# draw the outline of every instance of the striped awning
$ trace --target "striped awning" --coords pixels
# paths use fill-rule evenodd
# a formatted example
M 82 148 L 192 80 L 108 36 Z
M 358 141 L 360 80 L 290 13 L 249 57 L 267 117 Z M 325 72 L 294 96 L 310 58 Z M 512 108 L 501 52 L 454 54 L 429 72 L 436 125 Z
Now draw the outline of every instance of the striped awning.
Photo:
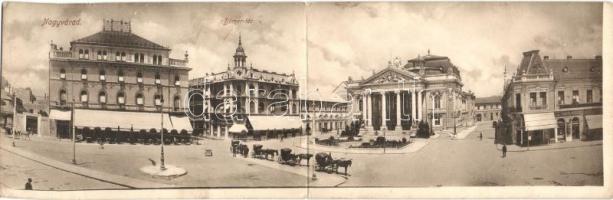
M 297 129 L 301 128 L 302 124 L 302 120 L 297 116 L 249 116 L 248 118 L 250 123 L 254 130 L 270 130 L 293 129 Z
M 528 131 L 541 130 L 548 129 L 552 129 L 557 127 L 557 123 L 555 119 L 554 113 L 549 113 L 528 114 L 524 114 L 525 130 Z
M 66 111 L 58 110 L 51 109 L 50 112 L 49 118 L 56 120 L 63 120 L 70 121 L 71 119 L 71 114 L 72 114 L 70 110 Z

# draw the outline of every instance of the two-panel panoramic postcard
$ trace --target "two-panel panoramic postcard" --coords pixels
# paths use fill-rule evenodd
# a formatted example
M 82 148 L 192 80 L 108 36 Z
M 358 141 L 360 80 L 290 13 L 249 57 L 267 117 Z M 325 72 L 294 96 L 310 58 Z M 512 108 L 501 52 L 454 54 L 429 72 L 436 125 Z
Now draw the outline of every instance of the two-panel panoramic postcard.
M 611 91 L 613 36 L 613 3 L 599 2 L 145 2 L 79 3 L 3 2 L 1 17 L 0 197 L 33 199 L 291 198 L 296 199 L 339 198 L 611 198 L 611 174 L 612 136 Z

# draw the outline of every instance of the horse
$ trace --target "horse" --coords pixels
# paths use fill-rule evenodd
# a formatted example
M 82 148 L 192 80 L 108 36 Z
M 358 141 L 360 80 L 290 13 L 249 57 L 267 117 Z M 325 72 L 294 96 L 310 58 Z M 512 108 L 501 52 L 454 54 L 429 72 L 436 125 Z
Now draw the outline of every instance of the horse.
M 344 174 L 347 175 L 347 171 L 348 167 L 350 167 L 352 163 L 352 160 L 350 159 L 341 159 L 343 158 L 335 160 L 333 162 L 335 166 L 334 166 L 336 173 L 338 173 L 338 169 L 339 167 L 343 167 L 345 170 Z
M 302 159 L 306 159 L 307 163 L 308 166 L 309 164 L 310 158 L 313 157 L 313 154 L 306 153 L 302 153 L 300 154 L 296 154 L 298 161 L 297 163 L 300 164 Z
M 268 159 L 269 154 L 270 155 L 272 160 L 274 160 L 274 156 L 278 155 L 278 151 L 274 149 L 262 149 L 261 152 L 261 154 L 265 156 L 265 159 Z

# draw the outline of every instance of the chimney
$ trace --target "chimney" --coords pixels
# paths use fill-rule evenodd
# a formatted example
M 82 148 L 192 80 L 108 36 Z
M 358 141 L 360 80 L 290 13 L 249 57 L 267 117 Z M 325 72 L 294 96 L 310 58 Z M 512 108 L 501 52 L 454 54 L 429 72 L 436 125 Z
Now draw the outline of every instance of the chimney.
M 549 58 L 549 56 L 544 56 L 544 60 L 548 60 Z
M 572 56 L 568 55 L 570 56 L 567 56 L 567 59 L 570 59 L 568 60 L 572 59 Z

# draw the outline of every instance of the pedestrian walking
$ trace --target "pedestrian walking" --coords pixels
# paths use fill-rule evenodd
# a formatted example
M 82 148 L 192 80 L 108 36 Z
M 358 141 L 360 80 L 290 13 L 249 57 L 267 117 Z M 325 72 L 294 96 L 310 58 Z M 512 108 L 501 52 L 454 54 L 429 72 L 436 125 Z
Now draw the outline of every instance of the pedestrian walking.
M 32 179 L 30 178 L 28 178 L 28 181 L 25 185 L 25 190 L 31 190 L 33 189 L 32 184 Z
M 507 149 L 506 144 L 503 144 L 502 150 L 503 156 L 502 155 L 503 158 L 507 156 L 506 155 Z
M 479 136 L 480 140 L 482 140 L 483 136 L 481 131 Z

